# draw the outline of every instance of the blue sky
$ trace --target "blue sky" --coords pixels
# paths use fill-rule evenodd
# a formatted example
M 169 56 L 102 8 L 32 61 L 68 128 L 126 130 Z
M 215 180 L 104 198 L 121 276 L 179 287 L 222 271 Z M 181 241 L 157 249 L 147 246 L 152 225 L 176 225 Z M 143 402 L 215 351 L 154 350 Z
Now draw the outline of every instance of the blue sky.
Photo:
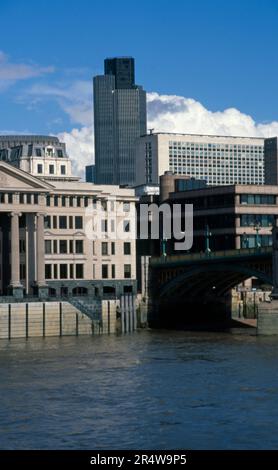
M 92 117 L 92 76 L 103 72 L 103 61 L 106 56 L 131 55 L 136 58 L 136 80 L 149 92 L 155 92 L 159 95 L 176 95 L 192 99 L 199 103 L 210 113 L 222 113 L 228 108 L 235 108 L 245 115 L 250 116 L 256 123 L 265 124 L 278 120 L 278 95 L 277 91 L 278 59 L 277 51 L 278 39 L 278 0 L 235 0 L 231 2 L 216 0 L 142 0 L 138 1 L 60 0 L 1 0 L 0 7 L 1 28 L 0 55 L 0 132 L 10 131 L 40 133 L 71 133 L 73 129 L 90 128 Z M 154 107 L 150 112 L 155 124 Z

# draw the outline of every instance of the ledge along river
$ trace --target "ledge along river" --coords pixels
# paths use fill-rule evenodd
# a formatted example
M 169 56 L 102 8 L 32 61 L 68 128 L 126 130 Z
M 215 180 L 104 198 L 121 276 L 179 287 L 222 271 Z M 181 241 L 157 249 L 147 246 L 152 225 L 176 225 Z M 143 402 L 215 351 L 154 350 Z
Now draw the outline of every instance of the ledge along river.
M 118 336 L 72 337 L 4 341 L 0 341 L 0 449 L 227 449 L 278 449 L 278 338 L 259 337 L 243 334 L 145 330 L 134 334 Z

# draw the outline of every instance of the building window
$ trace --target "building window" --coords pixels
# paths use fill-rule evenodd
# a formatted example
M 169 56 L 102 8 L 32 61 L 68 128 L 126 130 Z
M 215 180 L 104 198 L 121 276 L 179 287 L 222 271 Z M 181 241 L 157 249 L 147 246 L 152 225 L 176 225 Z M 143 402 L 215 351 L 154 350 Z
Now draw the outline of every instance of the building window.
M 58 253 L 57 246 L 57 240 L 53 240 L 53 253 L 56 254 Z
M 58 278 L 58 273 L 57 264 L 54 264 L 53 267 L 53 278 L 56 279 Z
M 124 220 L 123 223 L 124 232 L 130 232 L 130 221 L 128 220 Z
M 124 255 L 130 255 L 131 253 L 131 243 L 129 242 L 124 242 Z
M 42 174 L 43 172 L 43 165 L 42 164 L 38 164 L 37 167 L 37 172 L 38 174 Z
M 111 255 L 115 255 L 115 242 L 111 242 Z
M 77 202 L 77 207 L 81 207 L 81 198 L 79 195 L 76 200 Z
M 63 153 L 62 149 L 57 149 L 57 154 L 58 158 L 63 158 Z
M 61 171 L 61 175 L 65 175 L 66 173 L 66 166 L 65 165 L 61 165 L 60 169 Z
M 78 254 L 83 254 L 83 240 L 76 240 L 75 245 L 75 252 Z
M 83 227 L 83 220 L 82 216 L 75 216 L 75 229 L 82 229 Z
M 124 278 L 131 278 L 131 265 L 129 264 L 124 264 Z
M 125 212 L 129 212 L 130 210 L 130 203 L 128 202 L 124 202 L 123 205 L 123 211 Z
M 50 206 L 50 203 L 51 199 L 49 195 L 47 195 L 46 200 L 46 205 L 49 206 Z
M 51 268 L 51 264 L 45 264 L 45 279 L 51 279 L 52 277 Z
M 62 207 L 66 207 L 66 196 L 62 196 L 61 200 L 62 206 Z
M 105 219 L 101 220 L 101 229 L 102 233 L 106 233 L 108 229 L 108 224 L 107 220 L 103 220 Z
M 69 265 L 70 269 L 70 274 L 69 275 L 70 279 L 73 279 L 74 277 L 74 265 L 72 264 Z
M 102 267 L 102 277 L 103 279 L 107 279 L 108 277 L 108 264 L 103 264 Z
M 41 149 L 40 148 L 36 148 L 35 151 L 35 153 L 37 157 L 41 157 L 42 155 Z
M 52 250 L 51 252 L 51 240 L 45 240 L 45 254 L 51 254 Z
M 46 229 L 50 229 L 51 227 L 51 217 L 49 216 L 45 216 L 44 219 L 44 228 Z
M 73 252 L 73 240 L 69 240 L 69 253 L 72 254 L 73 254 L 74 250 Z
M 24 204 L 25 202 L 25 195 L 22 193 L 20 193 L 20 195 L 19 200 L 20 204 Z M 3 201 L 0 202 L 4 202 L 4 193 L 3 195 Z
M 59 250 L 60 254 L 66 254 L 67 252 L 67 240 L 60 240 L 59 245 Z
M 13 194 L 12 193 L 8 193 L 8 203 L 12 204 L 13 202 Z
M 83 274 L 83 264 L 76 264 L 76 279 L 83 279 L 84 275 Z
M 68 276 L 67 275 L 68 268 L 67 264 L 60 264 L 60 279 L 67 279 Z
M 58 207 L 59 203 L 59 196 L 55 195 L 54 198 L 54 206 L 57 207 Z
M 38 194 L 34 194 L 34 204 L 38 204 Z
M 57 216 L 53 216 L 53 229 L 57 229 Z
M 67 217 L 65 216 L 59 216 L 59 229 L 67 229 Z
M 111 276 L 114 280 L 115 276 L 115 264 L 112 264 L 111 267 Z
M 108 255 L 108 242 L 102 242 L 102 256 Z
M 72 196 L 70 196 L 69 201 L 69 206 L 72 207 L 74 206 L 74 197 Z
M 31 204 L 32 202 L 32 196 L 29 192 L 26 196 L 26 202 L 27 204 Z
M 54 165 L 49 165 L 49 174 L 54 174 Z

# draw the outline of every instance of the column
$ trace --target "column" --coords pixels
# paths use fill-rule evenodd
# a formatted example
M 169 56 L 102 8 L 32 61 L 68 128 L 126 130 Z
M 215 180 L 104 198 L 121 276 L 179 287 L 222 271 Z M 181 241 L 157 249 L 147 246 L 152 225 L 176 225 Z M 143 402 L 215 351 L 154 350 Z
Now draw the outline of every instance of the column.
M 11 215 L 11 275 L 10 286 L 13 297 L 23 298 L 23 287 L 20 282 L 20 262 L 19 239 L 19 218 L 22 214 L 13 212 Z
M 45 257 L 44 224 L 44 213 L 38 213 L 36 217 L 37 234 L 36 235 L 36 249 L 37 271 L 37 278 L 38 294 L 40 298 L 45 298 L 48 294 L 48 289 L 45 280 Z

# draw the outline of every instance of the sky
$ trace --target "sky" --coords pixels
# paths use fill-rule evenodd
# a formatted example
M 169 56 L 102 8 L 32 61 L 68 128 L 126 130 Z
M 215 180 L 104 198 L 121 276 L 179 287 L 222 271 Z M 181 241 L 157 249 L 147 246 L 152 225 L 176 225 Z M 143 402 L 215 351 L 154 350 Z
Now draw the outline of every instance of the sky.
M 256 136 L 278 135 L 278 97 L 277 88 L 278 66 L 278 0 L 235 0 L 228 2 L 217 0 L 101 0 L 0 0 L 0 133 L 25 133 L 57 135 L 67 143 L 68 153 L 75 159 L 75 170 L 81 174 L 85 165 L 93 162 L 93 104 L 92 76 L 103 73 L 103 58 L 120 55 L 134 56 L 136 62 L 136 82 L 144 87 L 148 93 L 148 127 L 159 131 Z

